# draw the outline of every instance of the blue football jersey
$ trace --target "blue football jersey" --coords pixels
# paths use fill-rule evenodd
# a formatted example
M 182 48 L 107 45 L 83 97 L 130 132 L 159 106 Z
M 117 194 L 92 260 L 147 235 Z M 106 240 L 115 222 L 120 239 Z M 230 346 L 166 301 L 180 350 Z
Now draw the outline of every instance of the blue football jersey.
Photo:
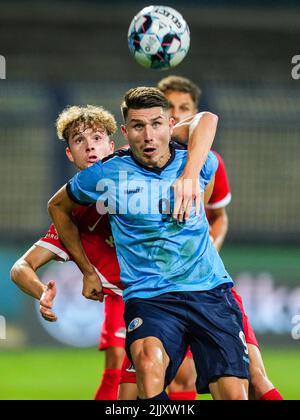
M 163 168 L 149 168 L 137 161 L 130 150 L 121 150 L 75 175 L 66 186 L 71 199 L 79 204 L 97 203 L 98 212 L 109 212 L 111 225 L 121 272 L 121 281 L 125 288 L 123 296 L 125 301 L 132 298 L 149 298 L 170 292 L 210 290 L 225 282 L 232 285 L 232 281 L 209 237 L 209 226 L 202 203 L 200 217 L 196 216 L 194 206 L 188 221 L 181 224 L 171 218 L 174 202 L 171 186 L 182 173 L 187 161 L 187 148 L 174 142 L 170 142 L 171 157 Z M 214 154 L 210 152 L 200 174 L 199 180 L 202 192 L 212 178 L 218 167 L 218 161 Z

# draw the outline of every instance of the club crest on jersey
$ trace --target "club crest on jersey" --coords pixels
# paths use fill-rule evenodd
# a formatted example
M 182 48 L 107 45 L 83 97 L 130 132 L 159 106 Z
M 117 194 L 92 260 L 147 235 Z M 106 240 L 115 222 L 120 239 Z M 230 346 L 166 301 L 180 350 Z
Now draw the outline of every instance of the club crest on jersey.
M 143 320 L 140 318 L 136 318 L 134 319 L 130 322 L 130 323 L 128 327 L 128 333 L 132 332 L 133 331 L 140 327 L 143 323 Z

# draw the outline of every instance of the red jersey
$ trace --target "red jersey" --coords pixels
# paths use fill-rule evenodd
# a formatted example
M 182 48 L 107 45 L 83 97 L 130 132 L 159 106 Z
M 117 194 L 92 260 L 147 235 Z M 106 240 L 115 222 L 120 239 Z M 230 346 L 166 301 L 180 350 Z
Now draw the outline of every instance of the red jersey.
M 222 208 L 228 205 L 231 201 L 231 196 L 229 183 L 228 178 L 226 171 L 225 165 L 220 155 L 214 151 L 213 152 L 218 159 L 219 165 L 215 175 L 215 182 L 213 191 L 210 199 L 206 207 L 208 209 L 215 209 Z
M 110 225 L 107 215 L 101 215 L 97 212 L 95 203 L 87 207 L 83 206 L 76 208 L 73 212 L 74 221 L 78 227 L 83 247 L 88 258 L 95 268 L 102 282 L 104 294 L 115 294 L 122 295 L 122 286 L 120 282 L 120 271 Z M 55 229 L 54 225 L 51 225 L 46 235 L 35 244 L 47 249 L 56 254 L 58 260 L 63 261 L 67 261 L 72 260 L 72 257 L 59 238 Z

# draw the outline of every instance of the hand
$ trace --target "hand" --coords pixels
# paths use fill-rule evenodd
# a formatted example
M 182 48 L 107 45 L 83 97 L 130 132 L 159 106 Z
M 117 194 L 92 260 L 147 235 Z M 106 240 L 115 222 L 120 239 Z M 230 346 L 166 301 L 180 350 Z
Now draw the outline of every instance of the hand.
M 54 281 L 50 281 L 47 286 L 47 287 L 41 297 L 40 302 L 40 312 L 43 318 L 47 321 L 52 322 L 56 322 L 58 318 L 56 316 L 52 310 L 54 301 L 56 296 L 56 286 Z
M 83 280 L 83 288 L 82 295 L 86 298 L 92 300 L 103 302 L 104 298 L 104 295 L 102 289 L 102 284 L 100 279 L 97 273 L 94 271 L 95 272 L 89 273 L 84 275 Z
M 189 219 L 190 213 L 193 203 L 195 203 L 195 210 L 196 216 L 200 216 L 201 193 L 199 179 L 199 177 L 190 177 L 183 174 L 181 177 L 176 180 L 172 187 L 174 192 L 174 205 L 173 218 L 179 222 L 186 221 Z

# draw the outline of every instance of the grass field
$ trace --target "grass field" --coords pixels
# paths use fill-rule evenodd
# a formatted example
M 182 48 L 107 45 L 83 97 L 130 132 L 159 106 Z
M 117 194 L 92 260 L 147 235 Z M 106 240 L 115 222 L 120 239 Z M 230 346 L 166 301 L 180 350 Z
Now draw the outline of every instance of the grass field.
M 99 383 L 104 364 L 104 355 L 95 350 L 45 349 L 34 349 L 36 350 L 0 352 L 0 370 L 1 374 L 0 385 L 0 400 L 28 399 L 41 400 L 91 400 Z M 271 350 L 264 350 L 264 359 L 270 377 L 283 395 L 285 399 L 300 399 L 300 381 L 299 377 L 300 367 L 300 361 L 299 352 L 288 350 L 283 351 Z

